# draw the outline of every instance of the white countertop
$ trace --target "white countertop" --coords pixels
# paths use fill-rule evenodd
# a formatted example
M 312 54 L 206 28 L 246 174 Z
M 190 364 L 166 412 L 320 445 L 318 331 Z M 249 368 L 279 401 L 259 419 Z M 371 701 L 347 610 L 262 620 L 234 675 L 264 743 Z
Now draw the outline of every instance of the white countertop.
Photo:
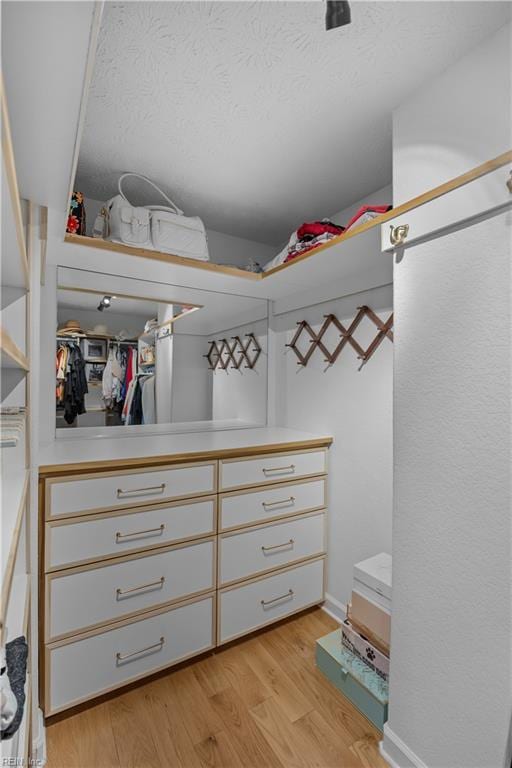
M 241 450 L 254 447 L 296 443 L 300 444 L 311 441 L 330 443 L 333 437 L 327 435 L 317 435 L 306 432 L 277 427 L 261 427 L 255 428 L 173 434 L 155 434 L 132 437 L 99 437 L 95 439 L 71 439 L 57 440 L 40 446 L 39 455 L 39 466 L 42 471 L 48 471 L 53 467 L 105 462 L 146 460 L 151 458 L 160 459 L 185 454 L 219 452 Z

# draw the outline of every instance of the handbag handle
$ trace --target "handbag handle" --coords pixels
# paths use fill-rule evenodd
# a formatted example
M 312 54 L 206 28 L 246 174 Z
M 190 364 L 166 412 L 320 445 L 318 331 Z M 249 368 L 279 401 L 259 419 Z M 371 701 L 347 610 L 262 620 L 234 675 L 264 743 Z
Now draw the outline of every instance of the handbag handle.
M 140 174 L 133 172 L 126 172 L 121 175 L 118 182 L 118 189 L 121 196 L 131 205 L 130 202 L 122 190 L 122 181 L 128 177 L 134 177 L 144 181 L 155 189 L 170 205 L 177 215 L 183 215 L 183 211 L 177 207 L 173 201 L 152 181 L 148 178 Z

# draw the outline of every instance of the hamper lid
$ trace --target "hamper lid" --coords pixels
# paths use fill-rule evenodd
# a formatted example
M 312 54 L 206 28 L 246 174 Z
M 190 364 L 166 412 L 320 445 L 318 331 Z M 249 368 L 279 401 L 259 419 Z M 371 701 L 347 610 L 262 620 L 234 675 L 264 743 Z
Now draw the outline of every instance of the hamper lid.
M 361 582 L 371 589 L 384 596 L 391 599 L 392 589 L 392 556 L 383 552 L 372 557 L 355 564 L 353 573 L 354 579 Z

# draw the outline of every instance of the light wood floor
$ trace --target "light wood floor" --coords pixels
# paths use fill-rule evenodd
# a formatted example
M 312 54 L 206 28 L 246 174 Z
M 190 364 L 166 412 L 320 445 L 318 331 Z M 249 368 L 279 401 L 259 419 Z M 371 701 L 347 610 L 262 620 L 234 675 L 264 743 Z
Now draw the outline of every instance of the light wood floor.
M 338 626 L 321 609 L 315 609 L 225 649 L 221 649 L 202 659 L 49 726 L 47 732 L 48 768 L 317 768 L 388 768 L 378 752 L 379 733 L 317 670 L 314 662 L 315 640 Z

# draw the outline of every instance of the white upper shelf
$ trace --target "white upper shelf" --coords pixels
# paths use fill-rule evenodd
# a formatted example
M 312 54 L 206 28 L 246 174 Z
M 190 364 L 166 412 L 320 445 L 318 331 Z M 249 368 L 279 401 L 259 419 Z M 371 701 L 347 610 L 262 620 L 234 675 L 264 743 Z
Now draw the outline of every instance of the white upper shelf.
M 457 189 L 512 162 L 512 152 L 509 151 L 441 185 L 342 235 L 263 274 L 249 273 L 234 267 L 196 261 L 173 255 L 75 235 L 65 235 L 64 243 L 58 242 L 54 251 L 55 264 L 103 272 L 107 261 L 109 271 L 122 274 L 128 257 L 134 270 L 140 269 L 142 278 L 180 286 L 270 300 L 275 302 L 274 310 L 277 314 L 319 301 L 323 301 L 391 283 L 393 252 L 383 253 L 380 238 L 381 225 Z
M 1 111 L 2 117 L 2 162 L 1 237 L 2 266 L 1 275 L 1 284 L 5 286 L 27 289 L 29 281 L 28 261 L 22 212 L 15 167 L 9 122 L 3 84 L 0 84 Z
M 240 269 L 186 259 L 175 256 L 74 235 L 66 235 L 64 244 L 53 249 L 53 258 L 58 264 L 78 268 L 93 269 L 98 263 L 98 271 L 118 272 L 126 266 L 126 257 L 130 258 L 131 266 L 142 265 L 141 278 L 187 287 L 276 301 L 308 290 L 323 283 L 342 285 L 346 282 L 352 292 L 392 281 L 392 255 L 380 253 L 380 237 L 377 225 L 355 237 L 343 239 L 311 252 L 310 258 L 297 259 L 282 267 L 262 275 L 246 272 Z

